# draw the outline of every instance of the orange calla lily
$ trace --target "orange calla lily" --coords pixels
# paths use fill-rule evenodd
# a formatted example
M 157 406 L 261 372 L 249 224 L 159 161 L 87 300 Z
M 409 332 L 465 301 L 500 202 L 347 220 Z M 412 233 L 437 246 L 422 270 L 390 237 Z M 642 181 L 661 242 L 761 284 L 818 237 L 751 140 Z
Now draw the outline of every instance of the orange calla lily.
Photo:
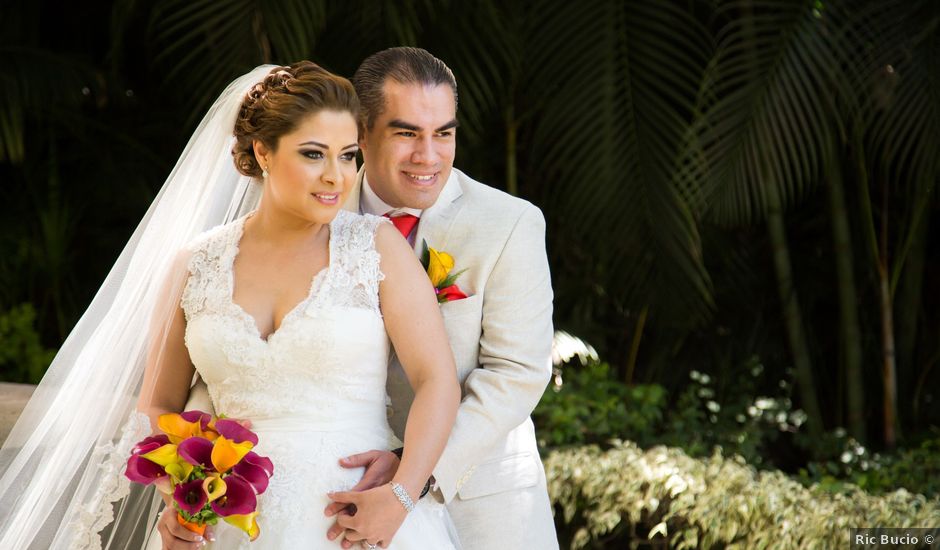
M 161 415 L 158 419 L 158 428 L 165 433 L 166 433 L 172 443 L 177 444 L 183 440 L 195 436 L 202 436 L 203 432 L 199 421 L 191 422 L 185 420 L 181 415 L 174 413 Z
M 256 520 L 258 513 L 257 511 L 249 514 L 227 516 L 223 518 L 226 522 L 246 532 L 249 536 L 251 541 L 257 539 L 260 533 L 260 529 Z
M 220 435 L 216 440 L 212 449 L 211 458 L 213 465 L 218 473 L 224 473 L 240 462 L 245 455 L 253 448 L 253 444 L 249 441 L 245 441 L 240 443 L 236 443 Z

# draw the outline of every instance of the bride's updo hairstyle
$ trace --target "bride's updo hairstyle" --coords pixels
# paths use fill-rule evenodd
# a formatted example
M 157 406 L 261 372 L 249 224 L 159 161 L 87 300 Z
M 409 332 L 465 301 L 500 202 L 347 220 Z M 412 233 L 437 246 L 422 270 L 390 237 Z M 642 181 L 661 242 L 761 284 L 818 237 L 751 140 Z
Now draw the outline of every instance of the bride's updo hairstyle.
M 252 142 L 257 139 L 271 151 L 276 151 L 280 137 L 293 131 L 308 116 L 324 110 L 348 112 L 358 121 L 359 104 L 354 88 L 347 79 L 331 73 L 309 61 L 301 61 L 288 66 L 275 67 L 266 77 L 249 91 L 242 103 L 233 131 L 236 141 L 232 151 L 236 168 L 243 175 L 258 178 L 263 174 L 254 153 Z

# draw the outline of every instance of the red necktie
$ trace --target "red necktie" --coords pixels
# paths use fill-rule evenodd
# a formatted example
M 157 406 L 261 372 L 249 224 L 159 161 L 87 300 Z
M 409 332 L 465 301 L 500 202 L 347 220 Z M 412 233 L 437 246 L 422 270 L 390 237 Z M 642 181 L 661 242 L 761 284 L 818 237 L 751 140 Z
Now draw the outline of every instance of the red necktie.
M 419 217 L 409 214 L 401 214 L 390 217 L 390 219 L 393 224 L 406 239 L 407 239 L 419 221 Z M 389 217 L 387 213 L 385 217 Z

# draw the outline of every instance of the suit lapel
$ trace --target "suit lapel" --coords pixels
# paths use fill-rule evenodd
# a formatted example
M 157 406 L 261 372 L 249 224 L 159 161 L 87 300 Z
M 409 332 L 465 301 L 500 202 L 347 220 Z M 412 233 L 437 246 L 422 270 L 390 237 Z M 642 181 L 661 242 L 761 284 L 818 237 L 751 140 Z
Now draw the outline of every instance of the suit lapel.
M 422 212 L 414 243 L 415 252 L 420 255 L 423 241 L 427 241 L 428 245 L 436 249 L 447 250 L 447 238 L 452 224 L 460 208 L 459 199 L 463 192 L 456 169 L 453 169 L 449 178 L 434 205 Z

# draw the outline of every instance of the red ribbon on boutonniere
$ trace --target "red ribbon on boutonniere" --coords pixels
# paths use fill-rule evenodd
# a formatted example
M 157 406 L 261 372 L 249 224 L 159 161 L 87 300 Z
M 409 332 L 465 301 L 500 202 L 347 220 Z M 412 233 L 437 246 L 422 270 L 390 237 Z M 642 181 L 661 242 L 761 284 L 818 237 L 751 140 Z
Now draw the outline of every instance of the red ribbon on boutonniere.
M 443 303 L 467 298 L 466 294 L 456 284 L 457 279 L 466 269 L 461 270 L 455 273 L 451 273 L 455 264 L 454 258 L 448 253 L 431 248 L 425 240 L 423 242 L 421 261 L 434 287 L 438 302 Z

